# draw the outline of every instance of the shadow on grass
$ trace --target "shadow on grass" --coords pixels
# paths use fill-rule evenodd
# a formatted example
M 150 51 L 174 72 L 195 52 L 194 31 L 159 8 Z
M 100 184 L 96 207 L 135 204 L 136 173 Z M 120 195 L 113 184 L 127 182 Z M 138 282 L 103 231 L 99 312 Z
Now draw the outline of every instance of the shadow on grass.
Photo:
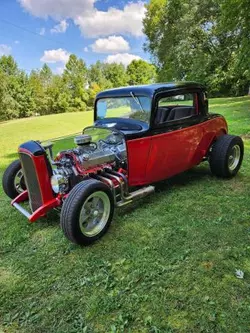
M 5 158 L 7 158 L 13 160 L 18 159 L 18 153 L 16 152 L 17 153 L 12 153 L 2 156 Z
M 163 195 L 173 190 L 177 190 L 180 191 L 182 187 L 189 185 L 190 183 L 198 181 L 210 175 L 209 167 L 205 166 L 197 167 L 168 179 L 154 184 L 156 193 Z M 159 197 L 155 198 L 153 194 L 141 199 L 133 202 L 119 209 L 115 210 L 115 214 L 114 219 L 118 219 L 122 215 L 131 213 L 135 210 L 142 206 L 146 207 L 150 203 L 154 202 L 154 200 L 159 201 Z M 55 210 L 51 210 L 46 217 L 40 219 L 36 222 L 41 229 L 51 226 L 58 226 L 60 229 L 60 212 Z M 119 223 L 115 225 L 118 227 Z M 179 186 L 181 188 L 175 188 Z
M 212 176 L 208 166 L 199 166 L 167 179 L 153 184 L 155 187 L 155 193 L 158 194 L 163 195 L 174 190 L 181 191 L 181 187 L 188 186 L 190 183 L 198 181 L 209 176 L 213 177 Z M 159 197 L 155 198 L 153 194 L 141 199 L 137 200 L 132 203 L 117 210 L 116 216 L 118 217 L 127 214 L 132 213 L 136 209 L 142 206 L 142 205 L 146 207 L 147 204 L 155 201 L 153 200 L 159 201 Z M 179 186 L 180 188 L 175 188 Z
M 47 215 L 45 219 L 40 219 L 41 222 L 45 220 L 46 218 L 46 224 L 49 225 L 58 225 L 59 227 L 60 221 L 60 212 L 56 210 L 55 211 L 54 209 L 50 211 Z

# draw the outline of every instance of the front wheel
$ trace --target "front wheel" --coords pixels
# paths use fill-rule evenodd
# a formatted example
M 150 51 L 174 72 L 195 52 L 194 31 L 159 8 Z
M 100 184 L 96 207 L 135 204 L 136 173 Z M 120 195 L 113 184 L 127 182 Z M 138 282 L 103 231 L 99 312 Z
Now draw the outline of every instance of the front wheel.
M 227 135 L 223 135 L 218 138 L 218 140 L 213 144 L 209 158 L 210 169 L 213 174 L 219 177 L 230 178 L 236 175 L 240 168 L 242 163 L 244 152 L 244 145 L 242 140 L 239 136 Z
M 109 187 L 105 184 L 99 181 L 92 179 L 88 179 L 77 184 L 71 191 L 63 204 L 61 212 L 60 221 L 62 229 L 66 237 L 71 241 L 77 244 L 84 245 L 89 245 L 105 234 L 110 226 L 112 220 L 114 209 L 114 200 L 113 195 Z
M 25 182 L 20 160 L 15 160 L 8 166 L 3 175 L 2 182 L 3 189 L 7 196 L 11 198 L 12 199 L 16 198 L 19 194 L 23 192 L 26 188 Z

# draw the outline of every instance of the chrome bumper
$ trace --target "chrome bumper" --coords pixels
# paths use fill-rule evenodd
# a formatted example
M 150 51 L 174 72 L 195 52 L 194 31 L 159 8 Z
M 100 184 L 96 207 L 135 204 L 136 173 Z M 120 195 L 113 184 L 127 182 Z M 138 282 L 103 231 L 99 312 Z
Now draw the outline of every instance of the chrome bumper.
M 21 213 L 29 219 L 30 219 L 30 218 L 32 214 L 31 214 L 20 205 L 17 203 L 13 203 L 12 205 Z

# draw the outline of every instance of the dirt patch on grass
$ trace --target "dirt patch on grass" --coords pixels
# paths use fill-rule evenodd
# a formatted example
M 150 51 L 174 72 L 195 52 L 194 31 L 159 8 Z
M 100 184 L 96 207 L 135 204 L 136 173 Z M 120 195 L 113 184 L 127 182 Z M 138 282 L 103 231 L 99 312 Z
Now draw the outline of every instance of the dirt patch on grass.
M 18 279 L 18 278 L 15 274 L 8 270 L 3 267 L 0 267 L 0 284 L 4 285 L 8 285 L 13 283 L 17 281 Z M 1 333 L 1 330 L 0 332 Z
M 240 193 L 245 193 L 243 192 L 247 189 L 246 188 L 244 181 L 239 181 L 239 179 L 235 178 L 236 179 L 232 179 L 229 185 L 230 190 L 233 192 Z
M 5 270 L 3 267 L 0 267 L 0 281 L 3 282 L 10 279 L 11 278 L 11 274 L 10 272 Z

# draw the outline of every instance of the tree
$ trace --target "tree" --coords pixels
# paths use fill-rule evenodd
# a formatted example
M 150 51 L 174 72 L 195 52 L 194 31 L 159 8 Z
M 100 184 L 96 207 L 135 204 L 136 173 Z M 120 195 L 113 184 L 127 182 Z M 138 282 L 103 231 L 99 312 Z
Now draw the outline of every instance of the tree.
M 0 70 L 7 75 L 17 75 L 18 73 L 18 68 L 17 64 L 14 59 L 11 55 L 7 56 L 3 55 L 4 56 L 0 57 Z
M 13 77 L 10 77 L 10 83 L 9 88 L 11 92 L 11 95 L 16 102 L 17 103 L 16 108 L 17 113 L 18 111 L 18 117 L 20 118 L 27 117 L 31 116 L 34 112 L 35 108 L 35 102 L 32 96 L 32 94 L 31 90 L 29 86 L 29 81 L 28 77 L 26 73 L 20 70 L 18 75 Z
M 144 84 L 148 84 L 154 82 L 156 77 L 156 70 L 155 66 L 143 60 L 134 60 L 128 65 L 127 70 L 127 74 L 129 78 L 128 83 L 132 85 Z
M 242 70 L 236 70 L 237 65 L 239 58 L 239 50 L 243 44 L 243 38 L 239 37 L 245 29 L 241 26 L 238 32 L 230 32 L 223 14 L 226 10 L 228 1 L 212 0 L 208 2 L 204 0 L 195 0 L 191 2 L 186 0 L 151 0 L 147 6 L 147 10 L 144 22 L 144 31 L 147 36 L 147 40 L 145 47 L 152 55 L 155 63 L 159 66 L 159 79 L 164 81 L 175 80 L 195 80 L 206 84 L 214 95 L 225 94 L 244 94 L 247 81 L 246 77 Z M 237 16 L 234 12 L 234 17 L 230 17 L 234 22 L 239 21 Z M 247 0 L 243 0 L 245 9 L 247 12 Z M 234 89 L 238 81 L 238 87 L 237 91 Z M 236 0 L 241 4 L 242 0 Z
M 153 55 L 157 61 L 160 68 L 160 80 L 180 80 L 187 79 L 195 73 L 197 76 L 197 62 L 203 65 L 203 72 L 199 71 L 199 76 L 203 75 L 202 80 L 207 76 L 204 74 L 204 66 L 207 66 L 210 61 L 210 56 L 214 49 L 218 40 L 214 41 L 210 36 L 214 26 L 213 17 L 212 13 L 217 13 L 218 7 L 215 0 L 213 0 L 207 5 L 201 1 L 195 0 L 191 3 L 187 1 L 177 0 L 152 0 L 148 6 L 147 13 L 144 22 L 144 29 L 148 39 L 146 47 Z M 157 22 L 154 27 L 153 22 Z
M 77 58 L 75 54 L 71 54 L 65 68 L 63 75 L 63 79 L 70 96 L 70 111 L 86 111 L 86 103 L 88 99 L 87 89 L 87 69 L 85 64 L 83 60 Z
M 39 114 L 43 115 L 48 113 L 47 110 L 47 102 L 45 90 L 44 86 L 41 79 L 40 72 L 41 71 L 36 70 L 32 70 L 29 77 L 29 88 L 31 92 L 32 97 L 34 101 L 34 114 Z
M 104 75 L 107 81 L 108 81 L 111 83 L 112 87 L 115 87 L 126 86 L 128 82 L 128 79 L 124 65 L 120 64 L 113 63 L 109 64 L 103 64 L 103 69 Z
M 0 83 L 1 81 L 0 88 L 0 121 L 6 120 L 18 117 L 17 108 L 17 104 L 16 102 L 9 93 L 8 90 L 8 78 L 6 74 L 1 69 L 0 72 Z
M 93 82 L 95 83 L 91 83 L 91 85 L 88 91 L 89 98 L 87 104 L 89 107 L 93 107 L 95 98 L 98 93 L 102 90 L 100 86 L 97 83 Z
M 41 82 L 44 88 L 46 89 L 51 83 L 53 75 L 51 70 L 49 66 L 45 63 L 42 68 L 40 72 L 40 76 Z
M 70 104 L 70 96 L 66 88 L 63 80 L 61 76 L 57 75 L 53 75 L 51 83 L 47 90 L 48 102 L 49 112 L 50 114 L 66 112 L 69 110 Z
M 19 117 L 27 117 L 32 115 L 34 107 L 34 102 L 31 95 L 31 92 L 28 88 L 28 76 L 23 71 L 19 70 L 17 64 L 12 56 L 2 56 L 0 59 L 1 84 L 3 85 L 1 93 L 2 95 L 1 100 L 2 114 L 1 118 L 3 118 L 3 113 L 5 119 L 9 119 Z
M 89 86 L 96 84 L 100 87 L 100 90 L 105 89 L 112 88 L 112 82 L 108 80 L 105 76 L 105 64 L 100 62 L 101 61 L 97 61 L 96 63 L 91 65 L 88 71 L 88 80 Z
M 230 71 L 231 77 L 237 78 L 234 83 L 235 94 L 239 94 L 241 90 L 245 90 L 249 87 L 250 75 L 250 21 L 249 0 L 223 0 L 221 3 L 221 16 L 219 29 L 227 32 L 227 35 L 234 38 L 235 48 L 234 52 L 232 56 L 232 61 L 230 65 Z

